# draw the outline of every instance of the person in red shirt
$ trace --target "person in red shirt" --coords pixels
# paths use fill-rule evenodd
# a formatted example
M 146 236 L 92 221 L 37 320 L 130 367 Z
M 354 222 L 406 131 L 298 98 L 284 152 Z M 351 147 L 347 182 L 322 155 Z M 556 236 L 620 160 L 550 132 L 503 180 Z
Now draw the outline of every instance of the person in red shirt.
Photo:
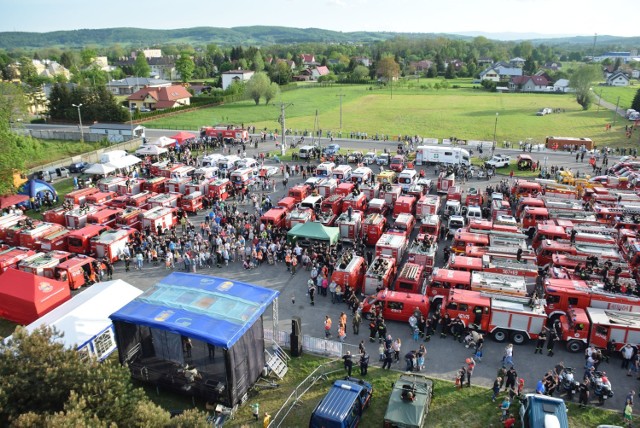
M 516 420 L 513 414 L 509 414 L 508 418 L 503 422 L 504 426 L 504 428 L 512 428 L 515 424 Z

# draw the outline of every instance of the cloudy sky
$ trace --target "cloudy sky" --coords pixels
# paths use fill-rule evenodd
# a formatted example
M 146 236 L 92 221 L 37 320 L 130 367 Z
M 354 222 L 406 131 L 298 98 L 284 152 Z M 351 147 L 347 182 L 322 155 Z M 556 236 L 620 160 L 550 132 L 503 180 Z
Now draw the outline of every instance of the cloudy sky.
M 637 0 L 618 0 L 609 8 L 606 2 L 591 0 L 395 0 L 161 0 L 115 0 L 103 1 L 81 0 L 0 0 L 0 31 L 33 31 L 40 32 L 89 28 L 130 27 L 162 29 L 170 29 L 203 26 L 228 27 L 251 25 L 273 25 L 304 28 L 314 27 L 339 31 L 377 31 L 443 33 L 485 32 L 490 33 L 535 33 L 543 35 L 593 35 L 638 36 L 640 32 L 630 11 L 637 10 Z

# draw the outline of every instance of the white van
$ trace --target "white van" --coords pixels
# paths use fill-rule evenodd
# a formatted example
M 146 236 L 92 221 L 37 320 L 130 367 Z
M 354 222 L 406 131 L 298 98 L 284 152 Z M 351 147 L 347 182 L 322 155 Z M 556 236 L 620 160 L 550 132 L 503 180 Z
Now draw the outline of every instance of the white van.
M 323 196 L 319 195 L 310 195 L 301 201 L 300 206 L 300 207 L 305 208 L 310 208 L 317 212 L 319 212 L 321 207 L 321 205 L 324 199 Z
M 218 175 L 219 168 L 215 166 L 202 166 L 204 167 L 197 168 L 194 172 L 193 177 L 199 179 L 207 179 L 217 177 Z
M 202 167 L 206 167 L 217 166 L 219 162 L 223 159 L 224 159 L 224 156 L 220 154 L 209 154 L 211 155 L 204 156 L 201 160 L 201 165 Z
M 372 179 L 373 171 L 368 167 L 357 167 L 353 172 L 351 179 L 352 182 L 358 184 L 363 184 L 367 182 Z
M 332 173 L 332 177 L 342 183 L 342 182 L 346 182 L 351 181 L 352 169 L 349 165 L 340 165 L 335 168 L 334 168 Z
M 320 164 L 319 164 L 317 168 L 316 169 L 316 176 L 319 177 L 328 178 L 331 176 L 332 172 L 336 165 L 332 162 L 324 162 Z
M 233 155 L 229 155 L 220 160 L 218 164 L 221 174 L 225 174 L 232 171 L 236 169 L 238 164 L 241 160 L 241 158 L 237 156 Z
M 398 176 L 398 183 L 401 187 L 404 192 L 408 191 L 411 186 L 416 183 L 418 176 L 417 170 L 412 169 L 404 169 Z
M 310 159 L 316 147 L 312 146 L 301 146 L 298 152 L 298 157 L 301 159 Z
M 482 211 L 480 207 L 478 206 L 468 206 L 467 209 L 466 216 L 467 224 L 469 224 L 472 219 L 482 220 Z
M 259 168 L 259 164 L 255 159 L 251 158 L 245 158 L 240 160 L 237 164 L 238 169 L 239 168 L 249 168 L 253 170 L 253 175 L 257 175 Z

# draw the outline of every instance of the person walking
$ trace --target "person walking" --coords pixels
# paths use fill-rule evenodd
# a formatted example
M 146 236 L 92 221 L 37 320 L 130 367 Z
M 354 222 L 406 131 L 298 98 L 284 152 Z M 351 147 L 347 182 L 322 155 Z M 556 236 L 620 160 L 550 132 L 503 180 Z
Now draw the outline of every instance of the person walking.
M 392 343 L 392 347 L 394 354 L 394 358 L 396 363 L 399 363 L 399 359 L 401 350 L 401 340 L 400 338 L 396 338 L 394 342 Z
M 352 324 L 354 336 L 359 334 L 359 330 L 362 318 L 360 312 L 356 310 L 356 311 L 352 319 Z
M 501 362 L 505 365 L 512 365 L 513 363 L 513 344 L 509 343 L 511 344 L 506 345 L 504 352 L 503 361 Z
M 547 350 L 547 355 L 551 357 L 554 355 L 553 349 L 554 350 L 555 343 L 558 339 L 557 334 L 555 328 L 550 330 L 548 337 Z
M 350 351 L 347 351 L 347 353 L 341 357 L 344 361 L 344 366 L 347 373 L 347 376 L 351 377 L 353 365 L 353 360 Z
M 467 363 L 466 371 L 467 387 L 471 387 L 471 379 L 475 366 L 475 361 L 470 357 L 466 359 L 466 365 Z
M 492 389 L 493 393 L 492 397 L 492 401 L 495 402 L 498 395 L 500 391 L 502 382 L 503 382 L 503 378 L 499 376 L 494 380 L 494 381 Z
M 309 279 L 308 284 L 308 293 L 310 301 L 310 303 L 313 307 L 315 305 L 315 301 L 316 287 L 312 279 Z

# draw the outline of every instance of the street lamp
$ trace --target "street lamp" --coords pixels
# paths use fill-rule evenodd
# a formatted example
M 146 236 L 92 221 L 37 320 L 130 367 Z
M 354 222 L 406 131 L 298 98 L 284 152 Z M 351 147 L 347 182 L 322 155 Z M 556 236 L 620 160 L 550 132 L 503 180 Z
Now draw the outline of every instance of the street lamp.
M 81 136 L 81 142 L 84 142 L 84 136 L 82 124 L 81 111 L 81 107 L 84 105 L 81 103 L 77 105 L 76 104 L 72 104 L 72 106 L 77 108 L 78 112 L 79 120 L 79 125 Z
M 496 145 L 496 138 L 497 126 L 499 114 L 500 113 L 496 112 L 496 115 L 494 127 L 493 144 L 494 149 Z

